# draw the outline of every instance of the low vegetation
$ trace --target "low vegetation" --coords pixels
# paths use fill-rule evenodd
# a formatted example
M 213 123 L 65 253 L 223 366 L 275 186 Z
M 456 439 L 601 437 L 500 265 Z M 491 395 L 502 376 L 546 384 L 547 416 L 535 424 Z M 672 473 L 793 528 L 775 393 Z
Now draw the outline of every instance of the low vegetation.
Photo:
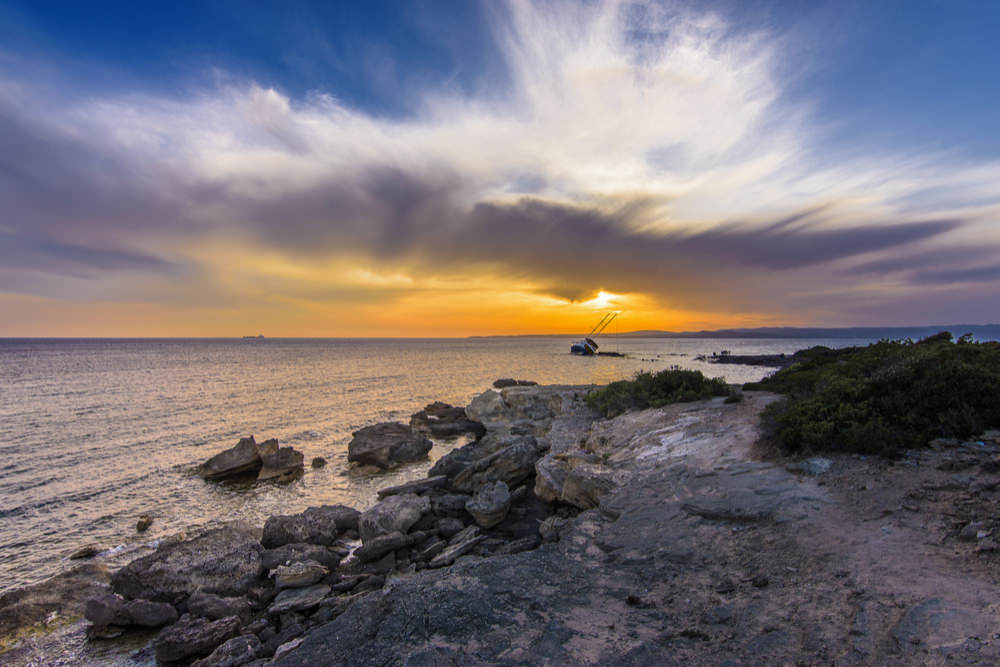
M 926 446 L 932 438 L 968 438 L 989 428 L 1000 426 L 1000 342 L 975 343 L 966 335 L 954 342 L 948 331 L 917 342 L 884 340 L 868 346 L 835 350 L 820 346 L 797 352 L 793 364 L 760 382 L 745 385 L 745 390 L 760 389 L 784 394 L 787 399 L 767 407 L 763 415 L 764 439 L 787 454 L 822 452 L 848 452 L 894 456 L 906 449 Z
M 645 372 L 638 372 L 632 380 L 624 380 L 611 383 L 605 387 L 591 392 L 586 399 L 588 405 L 605 417 L 613 417 L 632 409 L 640 409 L 660 407 L 671 403 L 695 401 L 716 396 L 730 396 L 730 390 L 723 378 L 706 378 L 700 371 L 671 369 L 655 373 Z

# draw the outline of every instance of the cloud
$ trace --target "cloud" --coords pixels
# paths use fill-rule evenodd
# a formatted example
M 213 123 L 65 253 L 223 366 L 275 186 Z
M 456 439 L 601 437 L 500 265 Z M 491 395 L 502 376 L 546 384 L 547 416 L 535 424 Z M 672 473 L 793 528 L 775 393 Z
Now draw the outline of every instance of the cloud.
M 85 282 L 165 301 L 178 297 L 213 300 L 253 298 L 244 285 L 302 300 L 352 303 L 419 292 L 434 280 L 504 282 L 576 302 L 601 289 L 654 297 L 664 304 L 733 309 L 749 303 L 779 314 L 797 312 L 836 286 L 838 307 L 865 317 L 878 310 L 870 287 L 911 270 L 910 285 L 995 280 L 990 268 L 963 269 L 963 248 L 997 249 L 1000 235 L 981 222 L 982 207 L 996 206 L 996 163 L 957 164 L 946 156 L 864 155 L 839 161 L 818 160 L 820 129 L 811 125 L 808 107 L 789 104 L 784 92 L 788 36 L 734 31 L 722 15 L 654 3 L 557 3 L 514 3 L 491 10 L 505 72 L 496 89 L 467 87 L 485 92 L 428 92 L 412 105 L 416 116 L 391 120 L 348 107 L 324 91 L 297 100 L 250 81 L 232 81 L 185 96 L 124 94 L 100 97 L 64 94 L 58 85 L 19 80 L 12 66 L 0 79 L 0 187 L 7 289 L 52 295 L 60 283 L 23 276 L 59 276 Z M 414 284 L 351 286 L 348 276 L 323 266 L 347 260 L 376 272 L 406 274 Z M 266 251 L 313 272 L 274 278 L 255 258 Z M 198 252 L 208 246 L 234 248 L 232 254 Z M 138 284 L 131 275 L 138 271 L 160 285 Z M 225 276 L 238 267 L 244 287 Z M 192 284 L 173 286 L 180 273 Z

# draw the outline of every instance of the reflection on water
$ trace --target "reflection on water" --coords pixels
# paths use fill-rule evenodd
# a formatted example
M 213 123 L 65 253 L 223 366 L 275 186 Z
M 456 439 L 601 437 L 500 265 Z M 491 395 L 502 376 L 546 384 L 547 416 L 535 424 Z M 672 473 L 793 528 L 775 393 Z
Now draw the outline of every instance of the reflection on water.
M 604 349 L 626 352 L 627 358 L 569 356 L 569 339 L 540 337 L 437 340 L 60 340 L 38 341 L 0 340 L 0 575 L 0 591 L 42 579 L 66 567 L 65 554 L 85 542 L 96 542 L 115 550 L 106 556 L 113 563 L 128 561 L 139 547 L 191 526 L 219 520 L 243 519 L 259 524 L 272 514 L 296 512 L 316 503 L 343 503 L 363 508 L 374 502 L 376 489 L 425 474 L 429 462 L 373 477 L 352 471 L 345 462 L 351 432 L 366 424 L 388 420 L 408 421 L 411 414 L 435 399 L 463 405 L 499 377 L 527 378 L 542 383 L 600 384 L 630 376 L 639 369 L 659 370 L 675 364 L 740 383 L 761 378 L 767 368 L 712 365 L 693 359 L 726 348 L 734 354 L 789 353 L 812 344 L 847 345 L 858 341 L 720 340 L 607 339 Z M 305 477 L 288 485 L 205 482 L 191 473 L 191 467 L 250 433 L 260 440 L 275 437 L 305 453 L 307 464 Z M 140 514 L 155 516 L 151 530 L 139 536 L 133 527 Z M 313 456 L 324 456 L 330 463 L 317 471 L 307 467 Z M 439 442 L 431 452 L 434 460 L 455 444 Z

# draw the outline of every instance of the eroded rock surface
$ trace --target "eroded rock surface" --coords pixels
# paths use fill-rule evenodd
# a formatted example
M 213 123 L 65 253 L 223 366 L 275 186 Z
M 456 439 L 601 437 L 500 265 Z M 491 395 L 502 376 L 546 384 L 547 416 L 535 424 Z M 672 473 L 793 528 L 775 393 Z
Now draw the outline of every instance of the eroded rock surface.
M 383 469 L 395 468 L 405 463 L 422 460 L 433 446 L 432 442 L 406 425 L 394 422 L 388 422 L 365 427 L 354 433 L 348 447 L 348 460 L 365 465 L 373 465 Z

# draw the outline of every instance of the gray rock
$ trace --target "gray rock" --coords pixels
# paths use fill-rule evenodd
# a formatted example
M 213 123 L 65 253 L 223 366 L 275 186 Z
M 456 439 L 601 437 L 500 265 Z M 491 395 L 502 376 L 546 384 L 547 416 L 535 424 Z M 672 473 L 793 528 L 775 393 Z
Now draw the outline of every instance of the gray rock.
M 161 544 L 154 553 L 134 560 L 113 575 L 111 583 L 114 591 L 126 597 L 178 604 L 198 589 L 224 596 L 244 595 L 263 571 L 260 559 L 261 547 L 256 529 L 243 524 L 230 524 L 223 527 L 207 531 L 190 540 Z
M 332 545 L 336 540 L 339 533 L 357 528 L 359 512 L 352 508 L 341 505 L 325 505 L 320 507 L 311 507 L 299 514 L 274 516 L 270 517 L 265 524 L 261 541 L 264 547 L 272 548 L 294 543 L 304 543 L 324 545 Z
M 500 394 L 492 390 L 487 390 L 473 399 L 465 409 L 465 414 L 469 420 L 479 422 L 488 428 L 506 420 L 507 406 Z
M 301 644 L 305 639 L 300 637 L 282 644 L 275 650 L 274 659 L 277 659 L 293 650 Z
M 431 568 L 437 568 L 452 564 L 459 557 L 469 552 L 487 537 L 480 535 L 476 526 L 470 526 L 465 529 L 451 538 L 446 548 L 441 551 L 438 555 L 431 559 L 428 565 Z
M 444 494 L 444 495 L 432 497 L 431 501 L 434 514 L 444 517 L 462 518 L 467 516 L 465 505 L 471 496 L 464 494 Z
M 262 647 L 260 640 L 253 634 L 246 634 L 232 638 L 220 645 L 207 657 L 192 663 L 191 667 L 239 667 L 252 661 L 260 655 Z
M 136 526 L 136 532 L 146 532 L 151 526 L 153 522 L 153 517 L 149 515 L 141 515 L 137 521 Z
M 307 560 L 292 563 L 288 565 L 280 565 L 271 571 L 275 584 L 275 588 L 279 590 L 290 588 L 302 588 L 313 585 L 318 582 L 329 573 L 329 569 L 315 561 Z
M 287 481 L 303 473 L 304 454 L 291 447 L 277 447 L 278 440 L 269 440 L 268 443 L 274 443 L 273 450 L 261 454 L 262 466 L 258 474 L 258 480 L 278 479 Z
M 154 640 L 155 655 L 158 662 L 177 662 L 205 656 L 213 652 L 215 648 L 236 635 L 239 630 L 239 621 L 235 616 L 214 621 L 188 615 L 185 615 L 176 623 L 164 629 Z
M 465 409 L 440 402 L 435 402 L 428 405 L 422 410 L 411 416 L 410 426 L 414 431 L 428 434 L 434 437 L 443 438 L 451 438 L 466 434 L 470 434 L 479 437 L 485 434 L 486 430 L 483 424 L 469 419 L 466 415 Z
M 154 602 L 146 600 L 131 600 L 125 604 L 125 610 L 130 620 L 132 625 L 150 628 L 158 628 L 174 622 L 178 619 L 178 613 L 172 605 L 164 602 Z
M 394 486 L 381 489 L 377 492 L 378 498 L 381 499 L 394 495 L 413 494 L 421 494 L 427 491 L 447 485 L 448 477 L 445 475 L 438 475 Z
M 366 543 L 375 537 L 393 532 L 406 533 L 421 517 L 425 513 L 431 510 L 431 501 L 427 498 L 411 494 L 391 496 L 381 501 L 368 510 L 361 514 L 358 520 L 358 530 L 362 541 Z
M 409 426 L 399 423 L 387 422 L 365 427 L 354 433 L 348 447 L 348 461 L 355 462 L 365 465 L 374 465 L 384 469 L 394 468 L 406 463 L 424 459 L 434 444 L 421 434 L 414 432 Z
M 84 611 L 84 617 L 96 626 L 126 626 L 130 624 L 131 620 L 125 609 L 125 600 L 119 595 L 111 593 L 103 593 L 86 600 Z
M 413 545 L 426 539 L 426 533 L 420 532 L 409 534 L 404 534 L 398 531 L 393 532 L 371 538 L 354 552 L 355 557 L 362 563 L 378 560 L 387 554 L 401 548 Z
M 604 465 L 590 462 L 584 455 L 562 454 L 550 455 L 545 456 L 536 463 L 535 495 L 546 502 L 560 502 L 572 505 L 582 510 L 597 507 L 600 498 L 615 487 L 612 471 Z
M 309 560 L 315 561 L 332 570 L 338 566 L 340 559 L 338 554 L 330 550 L 327 546 L 304 543 L 292 543 L 263 551 L 261 557 L 262 566 L 266 570 L 271 570 L 280 565 Z
M 487 529 L 500 524 L 506 517 L 511 504 L 511 498 L 508 486 L 502 481 L 497 481 L 491 484 L 487 484 L 480 488 L 466 504 L 466 509 L 483 529 Z
M 93 557 L 102 551 L 103 551 L 103 547 L 96 543 L 92 543 L 81 546 L 68 555 L 69 560 L 89 559 Z
M 268 614 L 273 616 L 295 611 L 304 611 L 318 606 L 331 591 L 330 586 L 323 584 L 318 584 L 305 588 L 289 588 L 280 592 L 268 608 Z
M 241 475 L 256 471 L 261 467 L 261 460 L 255 439 L 251 436 L 247 438 L 241 438 L 235 446 L 212 457 L 202 464 L 197 470 L 198 474 L 205 479 L 219 479 L 231 476 Z
M 559 540 L 562 534 L 570 524 L 570 520 L 568 519 L 556 516 L 551 516 L 544 520 L 539 526 L 538 532 L 543 542 L 555 542 Z
M 454 489 L 465 492 L 472 492 L 485 485 L 497 481 L 502 481 L 509 487 L 513 487 L 534 473 L 536 460 L 540 457 L 535 439 L 530 436 L 524 436 L 516 439 L 513 444 L 469 465 L 455 476 L 452 483 Z
M 223 597 L 202 591 L 196 591 L 187 600 L 187 610 L 191 614 L 214 620 L 235 616 L 244 621 L 249 619 L 251 612 L 250 604 L 247 598 L 241 597 Z
M 437 528 L 439 535 L 445 538 L 450 538 L 465 528 L 465 523 L 460 519 L 452 517 L 443 517 L 437 521 Z

